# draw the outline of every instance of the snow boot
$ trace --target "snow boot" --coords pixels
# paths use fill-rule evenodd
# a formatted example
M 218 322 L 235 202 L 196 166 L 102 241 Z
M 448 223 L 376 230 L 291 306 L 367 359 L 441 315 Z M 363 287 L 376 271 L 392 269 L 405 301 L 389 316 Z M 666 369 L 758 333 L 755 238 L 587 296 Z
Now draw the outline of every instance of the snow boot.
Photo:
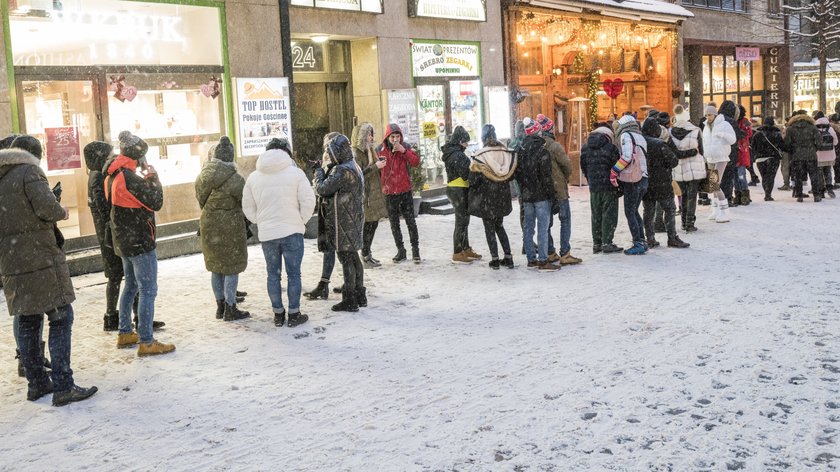
M 368 303 L 366 295 L 366 287 L 362 287 L 358 289 L 356 293 L 357 297 L 357 303 L 359 307 L 367 307 Z
M 472 263 L 474 259 L 470 258 L 466 251 L 463 251 L 458 253 L 453 254 L 451 259 L 453 264 L 468 264 Z
M 420 264 L 421 262 L 421 258 L 419 253 L 419 249 L 418 247 L 414 247 L 413 249 L 412 247 L 412 259 L 415 264 Z
M 162 343 L 154 339 L 152 343 L 139 343 L 137 355 L 141 357 L 159 355 L 166 354 L 172 352 L 176 349 L 174 344 L 170 344 Z
M 103 330 L 107 332 L 116 331 L 119 329 L 119 316 L 118 312 L 114 313 L 106 313 L 103 317 Z
M 234 321 L 248 318 L 251 316 L 249 312 L 239 310 L 236 305 L 230 305 L 225 303 L 224 311 L 224 315 L 223 317 L 224 321 Z
M 118 333 L 117 346 L 115 346 L 119 349 L 131 347 L 138 343 L 139 337 L 136 332 L 131 332 L 127 333 Z
M 832 186 L 827 186 L 826 188 L 826 192 L 828 196 L 828 197 L 833 199 L 836 198 L 836 195 L 834 191 Z
M 222 319 L 224 315 L 225 309 L 225 303 L 224 299 L 220 300 L 217 300 L 217 308 L 216 313 L 215 315 L 216 319 Z
M 499 270 L 501 264 L 499 259 L 497 257 L 496 259 L 492 259 L 489 263 L 489 267 L 494 270 Z
M 286 318 L 286 314 L 285 309 L 283 312 L 279 313 L 274 313 L 274 325 L 277 327 L 281 327 L 285 324 Z
M 299 312 L 295 313 L 289 313 L 288 326 L 289 328 L 293 328 L 307 322 L 309 319 L 308 315 L 305 315 Z
M 474 251 L 471 247 L 467 247 L 464 251 L 464 252 L 469 258 L 479 260 L 477 259 L 482 259 L 483 256 L 474 252 Z
M 648 239 L 647 240 L 647 246 L 652 249 L 660 246 L 660 243 L 654 239 L 652 238 Z
M 304 297 L 310 300 L 316 300 L 321 299 L 325 300 L 328 299 L 329 289 L 329 281 L 320 280 L 315 289 L 304 293 Z
M 88 388 L 80 387 L 74 384 L 70 389 L 60 392 L 53 392 L 52 405 L 56 407 L 64 406 L 74 402 L 82 401 L 94 395 L 99 389 L 95 386 Z
M 621 252 L 624 250 L 623 248 L 618 246 L 613 243 L 608 243 L 610 244 L 603 244 L 601 247 L 602 252 L 605 254 L 609 254 Z
M 736 207 L 741 205 L 741 192 L 739 191 L 734 191 L 734 196 L 728 199 L 728 206 L 731 207 Z
M 712 220 L 712 221 L 716 219 L 718 214 L 718 208 L 719 204 L 717 199 L 716 198 L 711 200 L 712 210 L 708 216 L 708 220 Z
M 823 198 L 822 196 L 816 193 L 814 193 L 813 199 L 814 197 L 814 202 L 821 202 Z
M 740 196 L 741 194 L 741 205 L 746 206 L 748 206 L 751 202 L 750 194 L 748 188 L 747 190 L 741 191 Z
M 514 269 L 514 264 L 513 259 L 511 254 L 506 254 L 503 259 L 501 263 L 501 264 L 510 269 Z
M 729 210 L 726 200 L 720 200 L 717 208 L 717 212 L 716 223 L 725 223 L 730 221 Z
M 407 256 L 405 248 L 400 247 L 402 248 L 398 248 L 398 252 L 397 253 L 391 260 L 395 263 L 399 263 L 405 261 L 407 258 Z
M 667 244 L 668 247 L 677 248 L 687 248 L 691 245 L 690 244 L 683 241 L 677 236 L 672 237 L 674 238 L 669 238 Z
M 27 400 L 30 401 L 36 401 L 42 397 L 54 391 L 54 386 L 49 376 L 44 372 L 39 379 L 28 383 Z
M 333 311 L 338 311 L 357 312 L 359 308 L 355 293 L 351 293 L 347 290 L 342 293 L 342 301 L 337 304 L 332 306 L 331 309 Z

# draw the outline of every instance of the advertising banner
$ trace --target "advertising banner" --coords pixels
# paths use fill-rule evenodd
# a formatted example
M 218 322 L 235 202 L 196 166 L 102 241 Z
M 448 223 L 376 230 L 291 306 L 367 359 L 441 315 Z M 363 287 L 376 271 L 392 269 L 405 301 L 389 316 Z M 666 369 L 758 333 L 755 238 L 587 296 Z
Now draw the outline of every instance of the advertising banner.
M 255 156 L 263 152 L 267 143 L 274 137 L 291 139 L 292 128 L 291 121 L 288 78 L 235 78 L 237 125 L 237 133 L 240 157 Z
M 409 0 L 409 17 L 426 17 L 478 21 L 486 21 L 486 0 Z
M 417 40 L 411 40 L 411 54 L 414 77 L 480 76 L 479 43 L 442 43 L 433 41 Z
M 56 127 L 54 128 L 44 128 L 45 132 L 47 165 L 49 171 L 73 169 L 81 168 L 81 158 L 78 128 L 74 127 Z
M 760 48 L 756 47 L 736 47 L 736 61 L 755 61 L 759 60 L 761 56 L 760 52 Z
M 415 89 L 392 89 L 387 91 L 388 122 L 398 124 L 403 132 L 404 140 L 416 148 L 420 140 L 420 131 L 418 122 L 417 95 Z
M 383 13 L 383 4 L 382 0 L 291 0 L 291 5 L 330 9 L 360 11 L 374 13 Z

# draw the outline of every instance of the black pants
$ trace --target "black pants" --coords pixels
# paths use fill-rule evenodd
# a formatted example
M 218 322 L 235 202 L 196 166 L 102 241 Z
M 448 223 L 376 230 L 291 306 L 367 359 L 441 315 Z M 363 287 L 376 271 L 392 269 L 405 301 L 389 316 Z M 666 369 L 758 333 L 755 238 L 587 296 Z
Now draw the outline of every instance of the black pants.
M 363 228 L 363 241 L 362 256 L 367 256 L 371 255 L 371 247 L 375 234 L 377 228 L 379 223 L 377 220 L 372 222 L 365 222 Z
M 690 226 L 693 226 L 696 220 L 696 210 L 698 198 L 699 180 L 692 180 L 694 181 L 678 182 L 682 194 L 681 213 L 681 220 L 683 229 Z
M 55 391 L 67 391 L 74 385 L 72 370 L 70 366 L 72 327 L 74 318 L 72 306 L 68 304 L 54 309 L 46 313 L 49 325 L 49 335 L 48 342 L 52 368 L 51 376 Z M 44 368 L 40 344 L 44 321 L 44 313 L 35 315 L 24 315 L 19 317 L 20 332 L 19 334 L 20 342 L 19 346 L 27 380 L 30 386 L 43 385 L 46 381 L 48 375 Z
M 761 176 L 762 187 L 766 196 L 771 196 L 774 185 L 776 175 L 781 163 L 779 158 L 773 158 L 757 163 L 757 166 Z
M 412 251 L 419 256 L 419 236 L 414 214 L 413 199 L 411 192 L 405 192 L 405 193 L 393 195 L 386 195 L 386 201 L 390 225 L 393 237 L 396 245 L 398 249 L 405 249 L 403 237 L 400 226 L 399 218 L 401 216 L 405 219 L 409 234 Z
M 822 187 L 822 195 L 825 196 L 826 190 L 829 190 L 831 188 L 828 186 L 833 186 L 832 181 L 832 166 L 825 166 L 819 168 L 822 172 L 823 176 Z
M 721 177 L 720 188 L 724 195 L 724 198 L 729 199 L 733 199 L 733 193 L 735 181 L 737 178 L 737 173 L 736 166 L 729 162 L 728 162 Z
M 510 256 L 511 254 L 510 242 L 503 224 L 503 218 L 483 218 L 482 220 L 488 245 L 492 259 L 498 259 L 499 254 L 498 253 L 497 238 L 502 247 L 505 256 Z
M 343 291 L 349 291 L 349 293 L 353 293 L 364 286 L 364 270 L 357 251 L 338 251 L 336 254 L 342 266 L 344 281 Z
M 836 184 L 840 184 L 840 158 L 836 158 L 833 168 L 834 172 L 834 183 Z
M 106 286 L 106 314 L 113 315 L 117 315 L 117 308 L 121 284 L 123 277 L 111 276 L 108 280 Z
M 468 211 L 468 188 L 460 187 L 447 187 L 446 193 L 455 211 L 455 225 L 453 235 L 453 254 L 460 253 L 470 247 L 468 233 L 470 218 Z
M 811 191 L 813 195 L 821 195 L 823 191 L 822 181 L 824 177 L 817 166 L 817 160 L 802 161 L 804 160 L 791 161 L 791 173 L 795 180 L 794 191 L 794 196 L 798 197 L 803 196 L 803 184 L 806 178 L 810 178 L 811 184 Z
M 664 213 L 664 222 L 669 240 L 677 237 L 675 226 L 675 219 L 676 207 L 674 201 L 674 196 L 670 195 L 662 198 L 654 199 L 643 199 L 643 218 L 646 236 L 648 240 L 654 239 L 654 219 L 655 209 L 657 205 L 663 209 Z

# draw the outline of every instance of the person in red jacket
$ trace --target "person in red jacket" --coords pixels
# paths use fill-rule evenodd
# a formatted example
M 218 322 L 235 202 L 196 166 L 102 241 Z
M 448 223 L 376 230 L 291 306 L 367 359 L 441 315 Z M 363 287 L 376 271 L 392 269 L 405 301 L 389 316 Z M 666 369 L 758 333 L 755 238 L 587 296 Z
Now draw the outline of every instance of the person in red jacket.
M 750 141 L 753 135 L 752 127 L 750 122 L 746 117 L 746 108 L 739 104 L 740 117 L 737 122 L 741 132 L 741 137 L 738 141 L 738 151 L 737 174 L 735 193 L 732 206 L 745 205 L 749 205 L 751 201 L 749 193 L 749 186 L 748 170 L 751 166 L 751 158 Z
M 412 258 L 415 263 L 420 263 L 419 244 L 419 236 L 414 214 L 411 181 L 409 173 L 409 167 L 417 167 L 420 162 L 419 157 L 403 139 L 403 134 L 398 124 L 389 124 L 385 130 L 383 141 L 377 151 L 378 159 L 377 166 L 380 170 L 382 191 L 385 195 L 388 214 L 392 232 L 398 251 L 392 260 L 396 263 L 406 260 L 406 252 L 399 220 L 400 215 L 405 219 L 409 234 L 412 251 Z

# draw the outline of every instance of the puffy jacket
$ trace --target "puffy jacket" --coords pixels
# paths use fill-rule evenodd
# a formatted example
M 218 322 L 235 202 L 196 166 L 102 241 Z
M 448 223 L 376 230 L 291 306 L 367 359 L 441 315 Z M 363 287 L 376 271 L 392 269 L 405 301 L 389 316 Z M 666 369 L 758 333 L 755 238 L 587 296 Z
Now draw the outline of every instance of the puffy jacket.
M 106 163 L 105 195 L 111 204 L 110 224 L 114 253 L 122 257 L 131 257 L 143 254 L 156 249 L 156 229 L 155 212 L 161 210 L 163 203 L 163 188 L 157 175 L 153 174 L 146 178 L 136 175 L 137 161 L 124 155 L 120 155 Z
M 557 200 L 566 200 L 569 198 L 568 183 L 572 173 L 572 165 L 562 145 L 555 141 L 554 137 L 549 133 L 543 133 L 542 137 L 545 139 L 545 148 L 549 151 L 552 167 L 552 179 Z
M 480 218 L 502 218 L 510 214 L 512 210 L 511 195 L 509 181 L 513 176 L 518 166 L 517 155 L 511 152 L 502 144 L 498 143 L 497 145 L 484 147 L 475 153 L 470 164 L 468 208 L 469 214 Z
M 619 159 L 619 150 L 613 143 L 609 136 L 599 131 L 600 128 L 589 134 L 586 144 L 581 148 L 581 158 L 580 163 L 582 171 L 586 177 L 589 185 L 590 191 L 607 192 L 618 192 L 618 189 L 612 186 L 610 182 L 610 172 L 612 168 Z
M 703 146 L 704 150 L 703 155 L 708 164 L 716 164 L 722 162 L 729 162 L 731 146 L 737 142 L 737 137 L 733 128 L 729 122 L 719 114 L 712 123 L 707 123 L 703 129 L 702 138 Z
M 336 251 L 357 251 L 362 249 L 362 237 L 364 222 L 363 202 L 364 198 L 364 184 L 361 170 L 353 159 L 352 152 L 347 155 L 338 155 L 339 164 L 331 166 L 327 172 L 322 167 L 315 170 L 314 184 L 316 193 L 321 197 L 329 199 L 330 204 L 323 207 L 327 244 Z
M 552 172 L 549 152 L 544 148 L 545 140 L 537 135 L 530 135 L 523 139 L 519 147 L 519 163 L 513 175 L 520 187 L 522 201 L 530 203 L 545 201 L 554 201 L 555 193 L 552 178 Z
M 404 141 L 404 135 L 398 125 L 394 124 L 389 124 L 386 129 L 383 141 L 378 150 L 378 156 L 385 158 L 386 162 L 385 166 L 380 170 L 382 191 L 386 195 L 396 195 L 412 191 L 410 175 L 409 176 L 408 167 L 417 167 L 420 162 L 420 158 L 411 148 L 409 144 Z M 394 132 L 401 134 L 401 145 L 405 148 L 405 152 L 392 152 L 388 138 Z
M 676 152 L 679 161 L 678 166 L 673 169 L 672 176 L 673 180 L 679 182 L 685 182 L 701 180 L 705 178 L 707 173 L 703 147 L 702 134 L 701 130 L 688 121 L 679 121 L 670 129 L 671 139 L 670 144 Z M 692 155 L 689 151 L 695 151 Z
M 791 161 L 817 161 L 817 151 L 816 144 L 819 137 L 819 133 L 812 118 L 804 113 L 791 117 L 786 126 L 785 139 L 785 145 L 790 153 Z
M 247 179 L 244 187 L 242 205 L 245 216 L 258 226 L 259 241 L 268 241 L 282 238 L 295 234 L 303 234 L 307 222 L 313 214 L 315 203 L 315 195 L 303 171 L 296 167 L 290 156 L 280 149 L 272 149 L 262 153 L 257 160 L 256 169 Z
M 737 166 L 741 167 L 748 167 L 751 165 L 750 142 L 753 135 L 753 131 L 749 121 L 749 120 L 742 118 L 737 122 L 742 135 L 738 140 L 738 147 L 739 149 Z
M 672 171 L 678 164 L 678 160 L 668 145 L 660 139 L 660 126 L 654 118 L 646 118 L 642 128 L 647 145 L 648 180 L 648 188 L 643 198 L 648 201 L 671 197 L 673 199 Z
M 214 273 L 229 275 L 239 274 L 246 269 L 248 260 L 246 230 L 242 205 L 242 198 L 245 181 L 238 173 L 234 163 L 211 159 L 203 168 L 196 180 L 195 187 L 196 197 L 201 208 L 200 225 L 200 237 L 206 270 Z
M 815 121 L 815 124 L 818 130 L 827 130 L 830 135 L 832 136 L 835 149 L 823 151 L 817 151 L 817 160 L 820 166 L 832 166 L 836 158 L 835 152 L 838 142 L 838 137 L 835 131 L 826 117 L 822 117 Z
M 388 217 L 386 204 L 381 184 L 381 173 L 376 165 L 377 157 L 375 150 L 368 145 L 367 137 L 373 133 L 373 126 L 368 123 L 363 123 L 354 127 L 351 136 L 351 141 L 353 148 L 354 158 L 363 171 L 365 187 L 364 208 L 365 222 L 376 222 Z
M 0 272 L 9 315 L 38 315 L 73 302 L 75 297 L 64 253 L 59 247 L 55 235 L 55 223 L 65 218 L 64 210 L 55 198 L 37 158 L 31 154 L 20 149 L 8 149 L 0 151 L 0 240 Z
M 106 240 L 106 227 L 109 225 L 111 206 L 106 197 L 104 188 L 105 176 L 103 168 L 113 149 L 111 145 L 105 142 L 94 141 L 85 146 L 84 151 L 85 162 L 89 172 L 88 185 L 88 206 L 91 213 L 103 263 L 104 273 L 107 278 L 120 278 L 124 276 L 121 258 L 114 253 L 112 242 Z
M 776 126 L 761 126 L 753 135 L 751 139 L 751 145 L 756 159 L 763 158 L 773 158 L 782 159 L 781 153 L 786 151 L 781 132 Z

